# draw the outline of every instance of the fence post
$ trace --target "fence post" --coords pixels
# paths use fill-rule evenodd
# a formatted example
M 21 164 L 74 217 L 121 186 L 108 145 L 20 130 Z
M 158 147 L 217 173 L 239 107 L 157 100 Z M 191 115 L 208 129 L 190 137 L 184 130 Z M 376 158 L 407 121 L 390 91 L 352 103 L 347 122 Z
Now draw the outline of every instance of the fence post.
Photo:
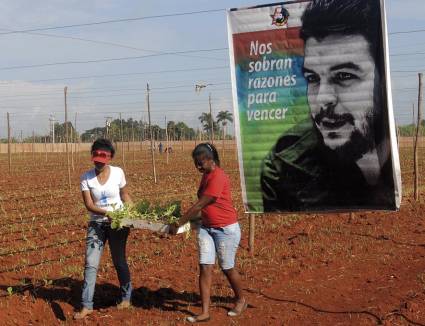
M 71 191 L 71 174 L 70 161 L 68 144 L 69 140 L 68 131 L 68 120 L 67 101 L 67 87 L 65 87 L 64 90 L 64 96 L 65 116 L 65 131 L 66 153 L 67 161 L 68 179 L 68 183 L 69 191 Z

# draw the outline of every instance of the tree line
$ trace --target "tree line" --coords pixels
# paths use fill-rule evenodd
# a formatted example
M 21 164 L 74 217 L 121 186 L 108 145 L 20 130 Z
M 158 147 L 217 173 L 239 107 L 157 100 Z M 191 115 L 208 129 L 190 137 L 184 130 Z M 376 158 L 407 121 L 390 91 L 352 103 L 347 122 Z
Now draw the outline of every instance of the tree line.
M 190 127 L 184 122 L 180 121 L 167 121 L 167 129 L 163 128 L 157 124 L 152 124 L 152 137 L 157 140 L 166 140 L 166 134 L 170 140 L 193 140 L 201 137 L 208 138 L 211 133 L 211 126 L 214 132 L 214 138 L 231 138 L 227 134 L 227 124 L 233 122 L 233 115 L 228 111 L 220 111 L 215 118 L 211 114 L 203 112 L 198 118 L 202 126 L 201 130 Z M 133 141 L 150 140 L 151 136 L 148 122 L 131 118 L 126 119 L 107 119 L 104 126 L 98 126 L 84 131 L 81 135 L 76 131 L 72 122 L 67 122 L 68 126 L 68 134 L 69 142 L 91 142 L 98 138 L 105 137 L 114 141 Z M 14 136 L 11 140 L 13 142 L 32 142 L 41 143 L 45 142 L 50 143 L 62 143 L 66 142 L 66 124 L 56 122 L 48 134 L 42 135 L 36 135 L 23 138 Z M 1 142 L 7 142 L 7 139 L 1 139 Z M 53 128 L 54 130 L 54 140 L 53 137 Z
M 410 125 L 399 126 L 399 132 L 400 136 L 405 137 L 412 137 L 416 135 L 416 124 L 408 124 Z M 425 120 L 422 120 L 420 126 L 421 124 L 421 127 L 419 131 L 419 135 L 421 136 L 425 136 Z

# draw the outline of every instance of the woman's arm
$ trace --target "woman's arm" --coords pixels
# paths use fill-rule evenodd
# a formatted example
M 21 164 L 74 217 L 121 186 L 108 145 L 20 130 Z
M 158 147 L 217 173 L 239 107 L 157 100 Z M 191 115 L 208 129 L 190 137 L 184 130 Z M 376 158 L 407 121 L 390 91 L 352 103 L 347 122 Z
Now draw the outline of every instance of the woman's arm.
M 120 195 L 121 199 L 124 203 L 131 204 L 129 205 L 133 204 L 132 200 L 128 192 L 127 187 L 128 186 L 123 186 L 125 187 L 120 188 Z
M 180 218 L 178 222 L 171 225 L 170 232 L 172 234 L 176 234 L 177 230 L 179 226 L 183 225 L 192 219 L 198 216 L 202 209 L 206 206 L 215 202 L 216 201 L 216 197 L 209 196 L 205 195 L 202 195 L 195 204 L 188 209 L 184 215 Z
M 100 215 L 106 215 L 107 211 L 104 209 L 100 208 L 95 205 L 91 196 L 90 191 L 86 190 L 84 191 L 82 191 L 82 193 L 84 204 L 87 210 L 93 213 Z

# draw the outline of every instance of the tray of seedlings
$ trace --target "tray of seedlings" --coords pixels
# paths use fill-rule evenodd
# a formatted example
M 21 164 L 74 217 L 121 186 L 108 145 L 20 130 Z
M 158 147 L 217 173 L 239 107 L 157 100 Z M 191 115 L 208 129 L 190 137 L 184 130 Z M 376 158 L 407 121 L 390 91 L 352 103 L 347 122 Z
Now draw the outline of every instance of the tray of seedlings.
M 124 227 L 131 227 L 139 229 L 147 229 L 156 232 L 169 233 L 169 224 L 179 221 L 178 220 L 181 216 L 181 201 L 176 201 L 163 204 L 159 204 L 151 203 L 147 200 L 143 200 L 130 205 L 126 204 L 121 208 L 108 213 L 111 221 L 111 229 L 120 229 Z M 189 222 L 179 228 L 177 232 L 178 234 L 187 232 L 191 229 L 191 225 Z

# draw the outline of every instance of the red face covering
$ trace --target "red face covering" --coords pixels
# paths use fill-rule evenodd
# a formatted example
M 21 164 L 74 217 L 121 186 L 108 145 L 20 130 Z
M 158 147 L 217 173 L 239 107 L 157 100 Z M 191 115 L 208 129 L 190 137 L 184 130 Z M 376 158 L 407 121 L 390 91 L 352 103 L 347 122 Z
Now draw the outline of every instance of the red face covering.
M 106 164 L 110 161 L 112 157 L 111 152 L 103 150 L 97 150 L 92 152 L 92 156 L 91 160 L 94 162 L 98 162 Z

